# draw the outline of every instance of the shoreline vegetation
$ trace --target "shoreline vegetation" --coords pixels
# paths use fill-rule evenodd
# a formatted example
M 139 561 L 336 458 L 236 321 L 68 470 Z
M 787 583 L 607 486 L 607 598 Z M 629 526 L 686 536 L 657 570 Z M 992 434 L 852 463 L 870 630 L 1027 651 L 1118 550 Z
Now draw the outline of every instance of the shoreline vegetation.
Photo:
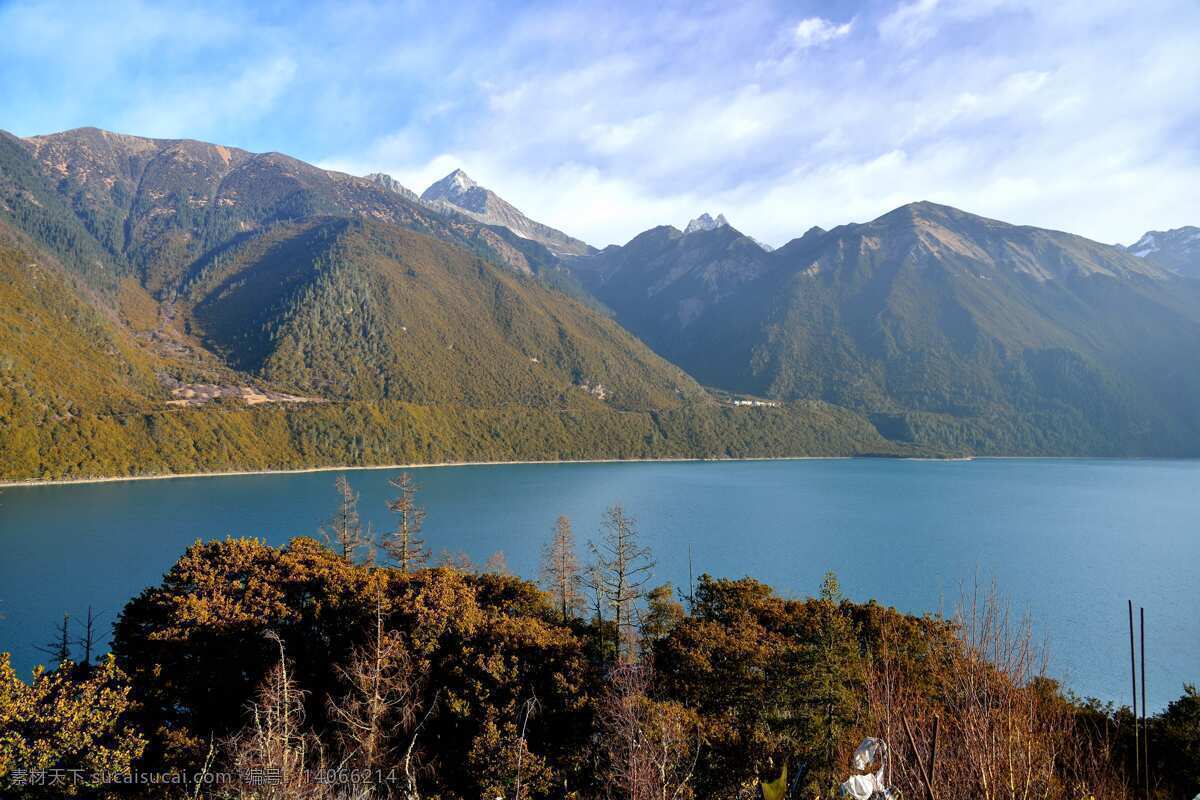
M 859 454 L 840 456 L 688 457 L 567 459 L 488 461 L 455 461 L 422 463 L 371 465 L 341 465 L 304 468 L 182 473 L 45 480 L 0 481 L 0 489 L 15 488 L 179 479 L 238 477 L 305 474 L 312 473 L 426 469 L 452 467 L 485 466 L 568 465 L 606 464 L 681 463 L 791 461 L 833 461 L 882 458 L 899 460 L 960 462 L 979 460 L 973 456 L 950 457 L 908 456 L 885 454 Z
M 334 480 L 337 501 L 317 538 L 301 535 L 278 547 L 245 537 L 194 543 L 161 579 L 128 602 L 114 622 L 111 655 L 94 650 L 92 613 L 77 640 L 67 614 L 45 649 L 50 666 L 24 679 L 0 652 L 0 787 L 17 800 L 58 797 L 33 780 L 34 774 L 77 774 L 69 795 L 110 798 L 245 800 L 379 800 L 433 798 L 673 798 L 832 797 L 849 774 L 853 748 L 868 735 L 888 742 L 887 783 L 904 796 L 1119 800 L 1191 796 L 1200 785 L 1194 750 L 1200 738 L 1200 696 L 1191 684 L 1163 710 L 1140 722 L 1128 708 L 1075 696 L 1046 674 L 1046 647 L 1034 641 L 1031 619 L 1015 616 L 995 585 L 965 587 L 952 614 L 910 615 L 874 602 L 845 599 L 831 571 L 812 598 L 785 598 L 755 579 L 700 576 L 686 586 L 653 585 L 656 562 L 634 518 L 617 502 L 602 514 L 596 534 L 580 543 L 565 515 L 546 528 L 539 581 L 511 575 L 500 552 L 478 567 L 462 553 L 443 552 L 436 563 L 421 534 L 425 513 L 410 472 L 391 479 L 393 523 L 380 532 L 361 522 L 358 496 L 343 475 Z M 137 774 L 223 776 L 183 793 L 132 785 L 120 776 Z

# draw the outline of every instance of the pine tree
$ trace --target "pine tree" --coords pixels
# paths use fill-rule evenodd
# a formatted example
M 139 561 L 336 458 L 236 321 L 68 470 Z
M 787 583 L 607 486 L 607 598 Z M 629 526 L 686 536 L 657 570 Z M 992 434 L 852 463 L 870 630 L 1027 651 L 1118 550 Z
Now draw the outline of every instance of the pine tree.
M 35 649 L 53 658 L 55 668 L 71 660 L 70 614 L 64 613 L 61 624 L 56 627 L 55 637 L 45 645 Z
M 92 606 L 88 606 L 87 616 L 82 626 L 83 631 L 80 638 L 75 641 L 83 650 L 83 655 L 80 666 L 86 669 L 91 666 L 96 643 L 95 638 L 95 624 L 98 620 L 100 615 L 93 614 Z
M 322 533 L 330 547 L 340 554 L 349 563 L 354 563 L 359 552 L 369 548 L 369 538 L 364 535 L 358 509 L 359 494 L 354 491 L 345 475 L 339 475 L 335 480 L 335 486 L 340 498 L 337 512 L 328 524 L 328 528 L 323 528 Z
M 407 574 L 428 564 L 430 554 L 423 539 L 418 537 L 426 512 L 415 504 L 415 496 L 418 489 L 410 474 L 405 472 L 388 482 L 399 491 L 398 496 L 388 502 L 388 507 L 391 512 L 398 515 L 397 528 L 386 536 L 383 544 L 384 548 L 402 573 Z
M 612 608 L 615 622 L 616 652 L 618 661 L 631 661 L 634 656 L 635 630 L 634 626 L 635 604 L 642 594 L 642 588 L 650 579 L 654 565 L 650 549 L 639 544 L 639 533 L 634 519 L 626 515 L 621 504 L 614 504 L 604 513 L 600 543 L 588 543 L 597 568 L 598 589 L 607 605 Z
M 832 779 L 836 745 L 853 724 L 857 706 L 855 686 L 861 679 L 861 664 L 858 643 L 853 624 L 841 608 L 844 599 L 836 575 L 828 571 L 823 579 L 817 606 L 819 632 L 811 651 L 809 677 L 808 718 L 811 740 L 817 747 L 817 773 L 823 773 L 826 780 Z
M 583 598 L 580 590 L 581 580 L 573 533 L 569 519 L 565 516 L 558 516 L 551 540 L 543 549 L 542 578 L 544 588 L 551 594 L 555 606 L 559 611 L 564 624 L 577 615 L 583 605 Z

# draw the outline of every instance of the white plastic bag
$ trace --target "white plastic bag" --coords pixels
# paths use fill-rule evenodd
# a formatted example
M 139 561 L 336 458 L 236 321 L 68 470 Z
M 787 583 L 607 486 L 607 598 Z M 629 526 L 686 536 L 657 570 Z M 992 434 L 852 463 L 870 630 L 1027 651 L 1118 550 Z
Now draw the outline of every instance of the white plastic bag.
M 870 800 L 881 797 L 887 798 L 895 796 L 885 785 L 885 771 L 887 746 L 884 740 L 870 737 L 863 740 L 852 757 L 851 764 L 854 770 L 861 772 L 866 770 L 878 760 L 879 765 L 878 770 L 873 773 L 851 775 L 847 781 L 840 785 L 840 793 L 855 800 Z

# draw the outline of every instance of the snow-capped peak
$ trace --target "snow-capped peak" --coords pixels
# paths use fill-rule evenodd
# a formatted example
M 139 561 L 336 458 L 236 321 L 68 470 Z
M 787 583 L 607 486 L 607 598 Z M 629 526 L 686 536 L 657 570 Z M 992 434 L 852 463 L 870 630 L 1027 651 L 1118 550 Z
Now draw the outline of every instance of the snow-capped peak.
M 729 224 L 723 214 L 718 214 L 715 219 L 706 212 L 689 222 L 684 231 L 685 235 L 700 231 L 706 231 L 713 230 L 719 227 L 728 226 Z
M 1158 245 L 1154 232 L 1149 232 L 1136 242 L 1130 246 L 1129 251 L 1132 255 L 1139 257 L 1143 257 L 1158 250 Z
M 447 176 L 458 189 L 465 190 L 473 187 L 477 185 L 462 169 L 456 169 Z

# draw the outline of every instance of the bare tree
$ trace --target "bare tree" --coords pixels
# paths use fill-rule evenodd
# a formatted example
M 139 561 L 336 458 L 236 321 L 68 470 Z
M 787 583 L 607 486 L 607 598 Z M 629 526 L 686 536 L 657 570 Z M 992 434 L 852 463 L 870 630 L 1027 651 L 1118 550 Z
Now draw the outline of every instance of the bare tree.
M 415 504 L 415 496 L 418 488 L 409 473 L 405 472 L 388 482 L 399 491 L 397 497 L 388 501 L 388 509 L 398 516 L 396 529 L 386 536 L 383 543 L 384 548 L 401 571 L 405 574 L 428 565 L 430 554 L 423 539 L 418 538 L 426 512 Z
M 354 491 L 345 475 L 339 475 L 335 480 L 335 486 L 339 496 L 339 502 L 337 511 L 326 527 L 321 528 L 321 532 L 329 546 L 337 552 L 349 563 L 354 563 L 360 551 L 370 551 L 369 536 L 364 534 L 358 510 L 359 494 Z
M 612 608 L 615 622 L 616 652 L 618 661 L 631 661 L 636 652 L 636 628 L 635 624 L 636 602 L 642 595 L 642 589 L 652 576 L 654 565 L 649 548 L 639 544 L 639 535 L 634 518 L 626 515 L 621 504 L 615 504 L 606 510 L 603 520 L 600 543 L 588 542 L 598 571 L 597 578 L 599 593 L 603 596 L 605 604 Z
M 647 696 L 651 681 L 651 667 L 640 664 L 619 665 L 610 673 L 606 689 L 600 701 L 598 719 L 600 743 L 605 762 L 606 783 L 629 800 L 685 800 L 694 796 L 691 784 L 702 746 L 698 715 L 678 703 L 656 701 Z
M 291 675 L 282 640 L 273 632 L 268 637 L 278 646 L 280 659 L 263 680 L 249 709 L 250 719 L 245 729 L 229 741 L 228 746 L 232 752 L 234 766 L 242 777 L 241 792 L 243 797 L 265 800 L 289 800 L 319 796 L 321 789 L 309 780 L 307 772 L 313 747 L 311 738 L 305 731 L 304 694 L 296 685 Z
M 994 587 L 982 599 L 978 588 L 964 596 L 952 623 L 958 641 L 935 638 L 929 655 L 921 663 L 920 674 L 912 674 L 902 655 L 903 639 L 887 628 L 881 631 L 880 645 L 872 655 L 866 685 L 871 729 L 889 742 L 890 779 L 905 797 L 976 798 L 983 800 L 1017 800 L 1066 796 L 1065 789 L 1096 798 L 1125 797 L 1107 758 L 1097 752 L 1088 738 L 1079 736 L 1068 705 L 1053 682 L 1045 678 L 1046 651 L 1034 643 L 1028 618 L 1014 618 Z
M 510 573 L 505 555 L 502 551 L 495 551 L 487 560 L 484 564 L 482 570 L 482 574 L 503 575 L 509 575 Z
M 431 701 L 423 710 L 419 705 L 411 706 L 403 724 L 407 740 L 403 753 L 401 765 L 405 780 L 402 796 L 404 800 L 420 800 L 417 782 L 418 763 L 417 742 L 424 727 L 435 712 L 440 691 L 435 692 Z
M 464 574 L 471 574 L 476 572 L 476 568 L 469 555 L 465 551 L 461 551 L 454 552 L 448 549 L 443 549 L 438 560 L 438 566 L 448 568 Z
M 1062 707 L 1043 691 L 1047 660 L 1046 652 L 1033 642 L 1031 622 L 1027 616 L 1013 621 L 1008 605 L 1001 599 L 994 585 L 981 605 L 978 586 L 969 598 L 964 598 L 955 620 L 964 655 L 947 676 L 948 728 L 956 734 L 962 750 L 961 763 L 970 769 L 978 783 L 972 794 L 984 800 L 1038 797 L 1049 795 L 1056 780 L 1055 769 L 1067 738 L 1069 724 Z
M 516 770 L 516 785 L 514 795 L 514 800 L 522 800 L 522 771 L 524 756 L 528 749 L 527 740 L 527 734 L 529 722 L 532 716 L 539 712 L 541 708 L 540 702 L 535 694 L 531 694 L 530 698 L 522 705 L 521 713 L 522 719 L 518 744 Z
M 377 582 L 374 626 L 366 645 L 354 651 L 348 667 L 337 668 L 349 690 L 339 701 L 330 700 L 330 718 L 340 725 L 339 736 L 343 763 L 350 763 L 358 770 L 366 770 L 374 774 L 383 768 L 394 751 L 393 734 L 397 717 L 403 717 L 414 702 L 410 658 L 398 637 L 385 631 L 382 588 Z
M 581 576 L 581 583 L 590 595 L 588 601 L 594 622 L 599 629 L 603 628 L 605 597 L 603 588 L 602 569 L 598 563 L 592 561 Z
M 390 796 L 396 772 L 403 778 L 399 793 L 405 800 L 419 800 L 418 778 L 420 756 L 418 741 L 423 728 L 436 709 L 437 693 L 426 703 L 428 676 L 408 651 L 397 633 L 388 631 L 385 626 L 382 587 L 377 583 L 374 626 L 365 645 L 354 652 L 348 667 L 339 670 L 348 691 L 338 701 L 330 701 L 330 717 L 339 727 L 339 740 L 343 764 L 351 764 L 356 771 L 365 771 L 375 779 L 374 796 Z
M 579 614 L 584 602 L 580 588 L 582 581 L 576 552 L 574 536 L 569 519 L 565 516 L 558 516 L 550 542 L 544 546 L 541 573 L 543 586 L 551 594 L 555 607 L 560 611 L 563 624 Z

